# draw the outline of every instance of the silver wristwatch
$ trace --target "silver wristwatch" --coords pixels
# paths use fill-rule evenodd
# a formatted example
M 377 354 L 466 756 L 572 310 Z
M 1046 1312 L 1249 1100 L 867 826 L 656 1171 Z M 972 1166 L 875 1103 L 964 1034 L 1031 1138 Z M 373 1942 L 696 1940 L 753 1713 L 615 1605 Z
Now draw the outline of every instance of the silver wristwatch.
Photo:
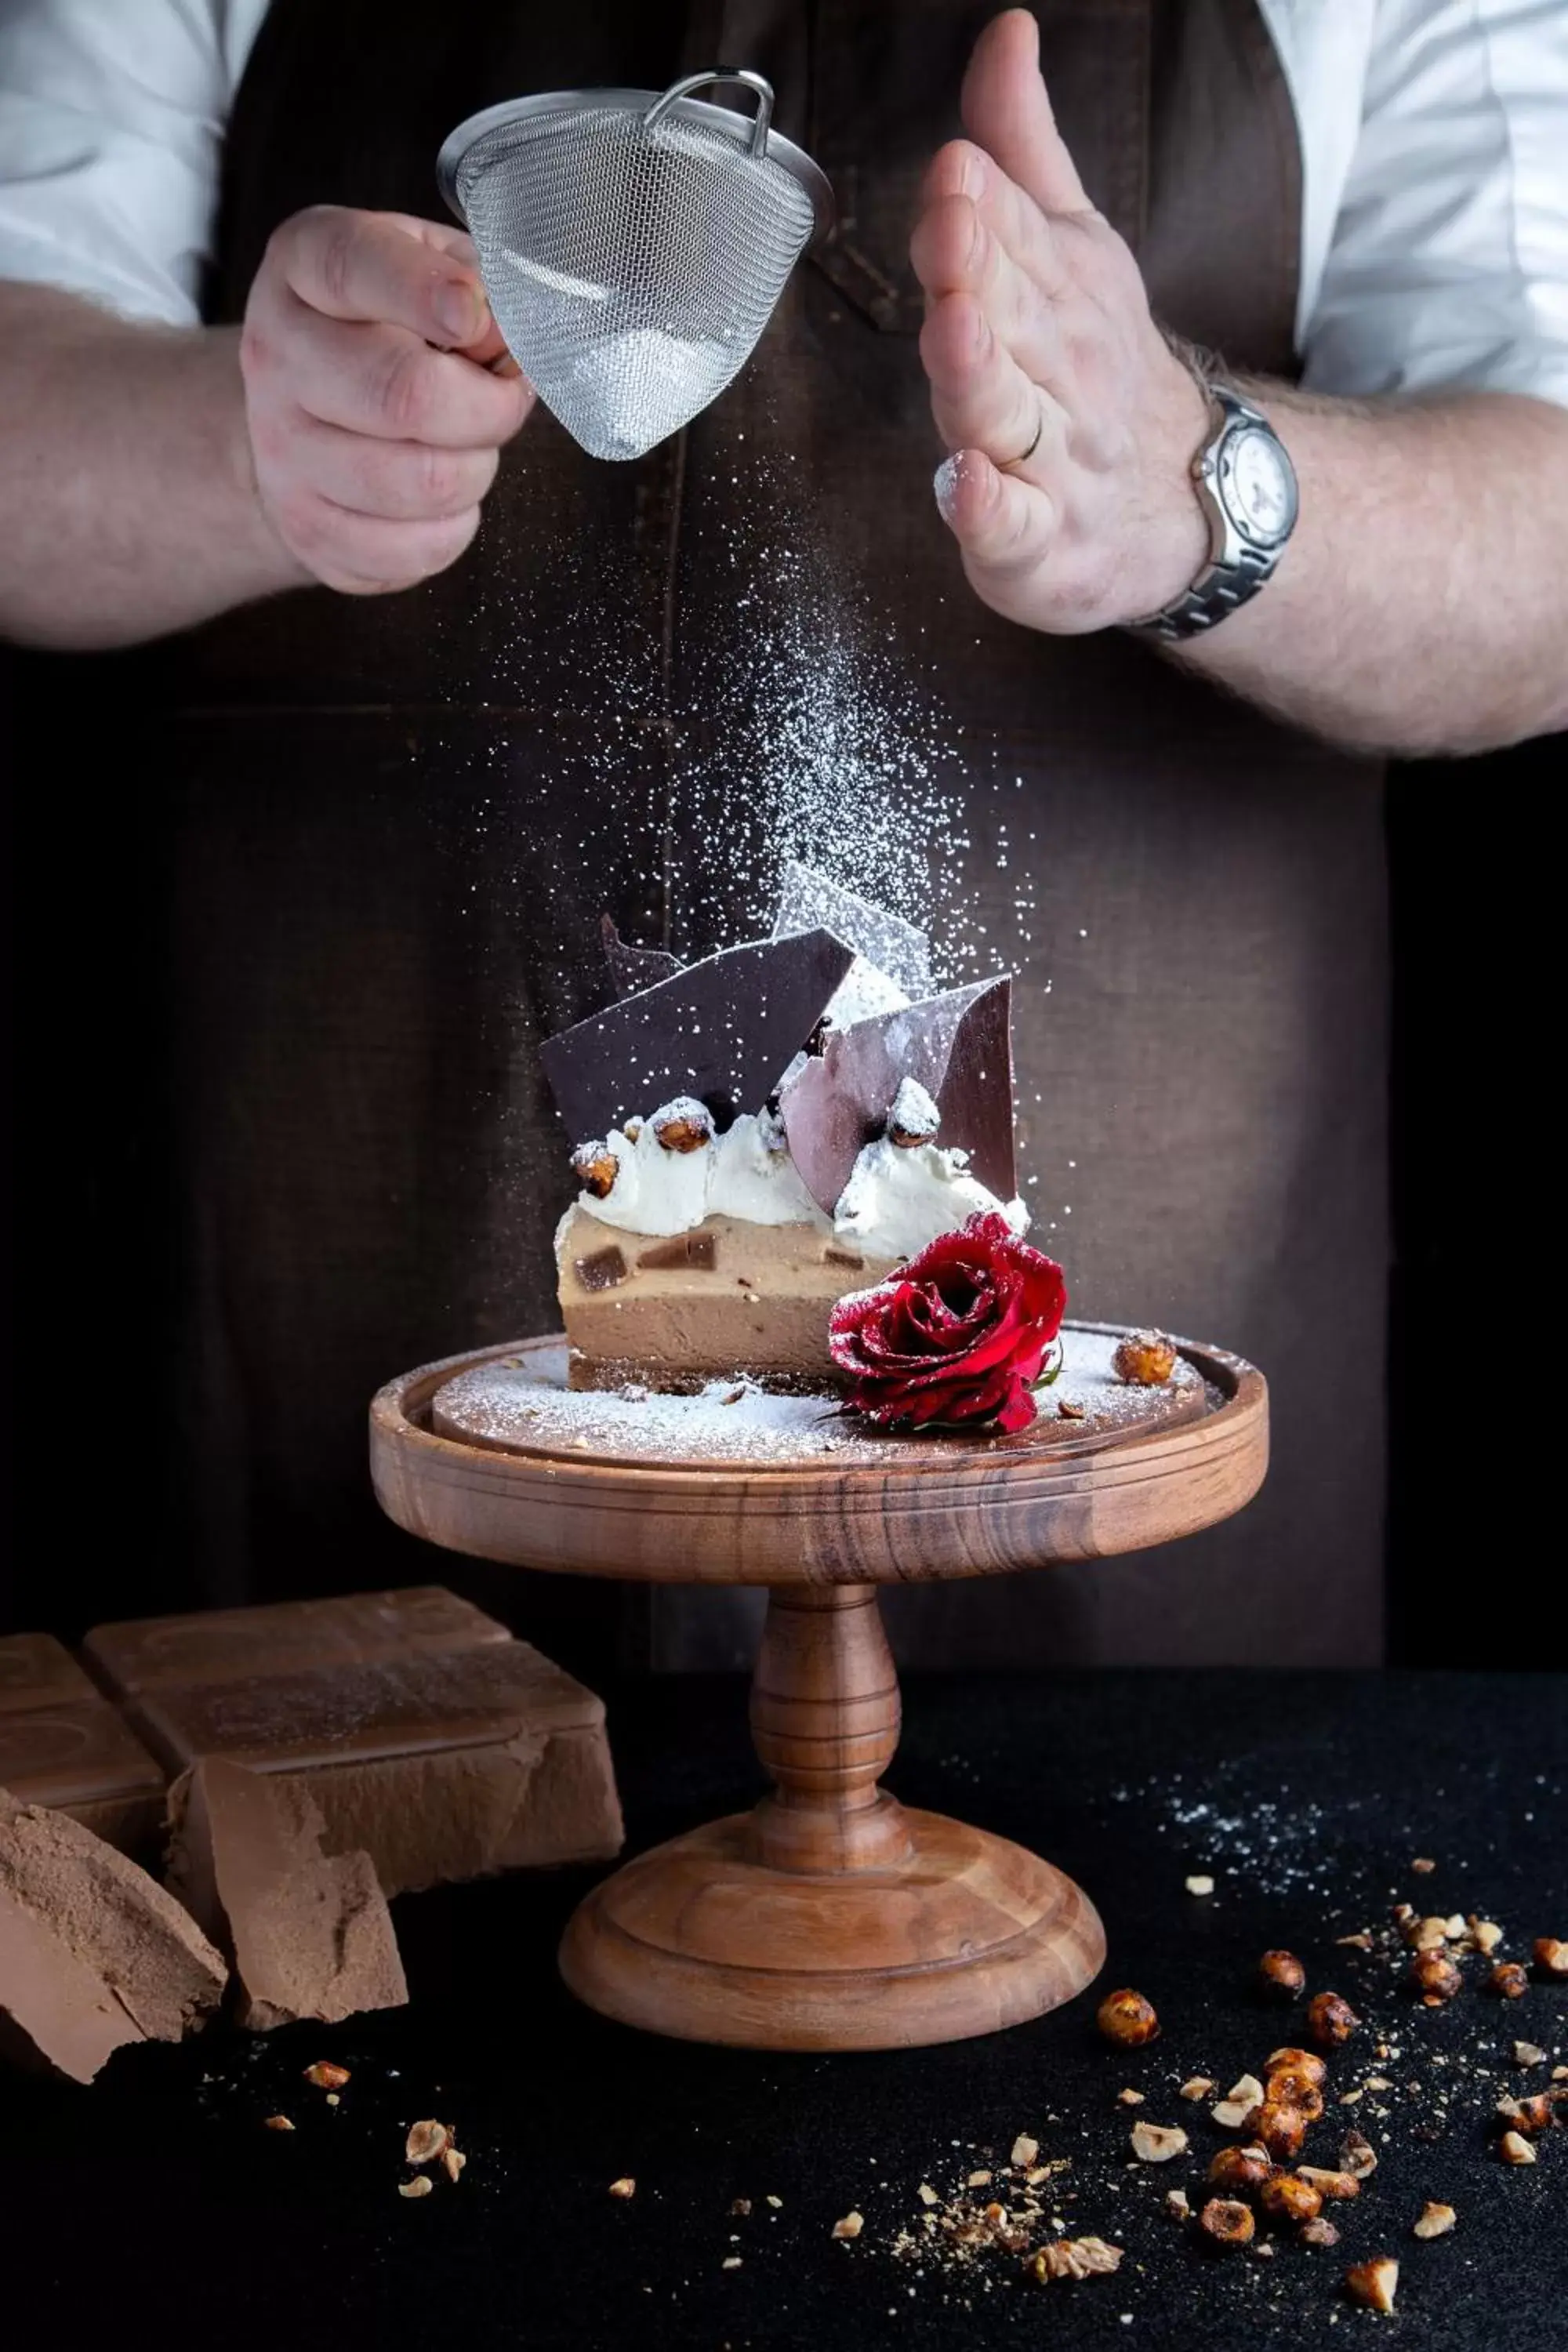
M 1204 385 L 1217 414 L 1216 428 L 1192 461 L 1192 474 L 1211 532 L 1210 561 L 1190 588 L 1161 611 L 1127 625 L 1137 632 L 1168 641 L 1181 641 L 1207 630 L 1257 593 L 1273 573 L 1298 519 L 1299 487 L 1290 457 L 1262 411 L 1228 386 L 1208 379 Z

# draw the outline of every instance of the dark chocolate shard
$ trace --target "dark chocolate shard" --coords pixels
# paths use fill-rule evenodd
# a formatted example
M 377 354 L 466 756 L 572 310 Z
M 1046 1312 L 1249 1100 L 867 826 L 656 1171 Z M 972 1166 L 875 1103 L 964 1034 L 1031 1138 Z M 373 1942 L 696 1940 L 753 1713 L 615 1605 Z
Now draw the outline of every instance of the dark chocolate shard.
M 561 1116 L 574 1139 L 604 1135 L 629 1117 L 650 1112 L 679 1095 L 695 1096 L 711 1111 L 721 1130 L 763 1104 L 815 1026 L 854 959 L 854 949 L 827 930 L 815 929 L 777 940 L 749 942 L 712 955 L 544 1042 L 541 1057 Z
M 585 1292 L 597 1292 L 616 1286 L 626 1279 L 628 1271 L 625 1256 L 618 1245 L 611 1244 L 574 1259 L 574 1269 L 578 1282 Z
M 617 997 L 624 999 L 640 992 L 679 972 L 683 968 L 680 960 L 666 950 L 640 947 L 622 940 L 609 913 L 603 914 L 601 927 L 604 949 Z
M 881 1134 L 900 1080 L 912 1076 L 932 1096 L 938 1107 L 942 1147 L 966 1150 L 973 1175 L 1005 1202 L 1016 1195 L 1009 980 L 1003 978 L 967 985 L 828 1034 L 820 1055 L 796 1070 L 781 1094 L 781 1108 L 792 1157 L 815 1200 L 831 1215 L 862 1148 Z
M 716 1237 L 713 1234 L 693 1230 L 656 1244 L 638 1252 L 637 1261 L 639 1269 L 658 1270 L 687 1268 L 706 1271 L 713 1271 L 717 1263 Z
M 815 928 L 830 929 L 915 1000 L 931 996 L 933 987 L 929 936 L 916 926 L 863 898 L 802 861 L 784 861 L 773 936 L 777 939 Z

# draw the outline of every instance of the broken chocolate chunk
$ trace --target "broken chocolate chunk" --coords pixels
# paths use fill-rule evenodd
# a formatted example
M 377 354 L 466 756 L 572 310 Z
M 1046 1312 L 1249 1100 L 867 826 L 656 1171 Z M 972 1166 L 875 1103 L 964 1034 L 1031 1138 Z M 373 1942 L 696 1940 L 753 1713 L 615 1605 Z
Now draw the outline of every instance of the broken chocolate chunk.
M 628 1270 L 626 1259 L 619 1246 L 612 1244 L 574 1259 L 574 1271 L 581 1286 L 585 1291 L 597 1292 L 616 1286 L 627 1278 Z
M 572 1136 L 597 1136 L 647 1108 L 687 1094 L 705 1103 L 721 1130 L 766 1099 L 819 1018 L 854 960 L 854 950 L 829 931 L 817 929 L 776 940 L 749 942 L 710 957 L 543 1042 L 541 1057 L 559 1110 Z
M 864 1147 L 882 1134 L 889 1105 L 906 1076 L 916 1081 L 936 1102 L 944 1143 L 967 1150 L 973 1177 L 1005 1202 L 1016 1194 L 1009 981 L 1005 977 L 956 989 L 828 1034 L 820 1055 L 797 1068 L 781 1092 L 781 1107 L 793 1159 L 814 1198 L 831 1215 Z
M 640 992 L 679 972 L 683 969 L 680 960 L 666 950 L 639 947 L 622 940 L 608 912 L 602 916 L 601 929 L 604 949 L 617 997 L 624 999 Z
M 670 1270 L 685 1268 L 706 1271 L 713 1271 L 717 1263 L 716 1236 L 710 1233 L 694 1230 L 655 1244 L 637 1253 L 637 1265 L 639 1270 Z

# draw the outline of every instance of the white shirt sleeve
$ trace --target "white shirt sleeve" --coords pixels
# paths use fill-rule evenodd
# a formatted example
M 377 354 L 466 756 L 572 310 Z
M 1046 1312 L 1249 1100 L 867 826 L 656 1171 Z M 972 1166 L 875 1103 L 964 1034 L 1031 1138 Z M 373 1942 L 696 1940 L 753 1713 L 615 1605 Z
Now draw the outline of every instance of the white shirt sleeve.
M 1369 53 L 1361 126 L 1323 271 L 1302 332 L 1306 385 L 1333 394 L 1413 394 L 1460 388 L 1517 392 L 1568 405 L 1568 8 L 1562 0 L 1379 0 Z
M 204 270 L 212 250 L 222 131 L 267 0 L 0 0 L 0 278 L 56 285 L 103 302 L 130 316 L 184 324 L 197 320 Z

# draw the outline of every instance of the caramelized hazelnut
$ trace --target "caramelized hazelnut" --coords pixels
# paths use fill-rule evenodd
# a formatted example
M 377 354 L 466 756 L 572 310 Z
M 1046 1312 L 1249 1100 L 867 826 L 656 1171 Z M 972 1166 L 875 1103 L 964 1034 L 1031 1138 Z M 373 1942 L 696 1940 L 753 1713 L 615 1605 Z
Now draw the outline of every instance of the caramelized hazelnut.
M 1273 2099 L 1266 2099 L 1250 2126 L 1273 2158 L 1279 2162 L 1289 2161 L 1300 2154 L 1306 2136 L 1307 2118 L 1300 2109 Z
M 654 1118 L 655 1138 L 662 1149 L 679 1154 L 688 1154 L 702 1149 L 711 1141 L 714 1129 L 711 1117 L 700 1104 L 689 1101 Z
M 595 1198 L 603 1200 L 608 1196 L 615 1185 L 618 1171 L 618 1160 L 604 1143 L 591 1142 L 578 1147 L 572 1155 L 572 1166 L 581 1186 Z
M 1307 2018 L 1310 2031 L 1321 2048 L 1329 2048 L 1342 2044 L 1348 2040 L 1360 2021 L 1356 2014 L 1342 1997 L 1331 1990 L 1315 1995 L 1308 2006 Z
M 1300 2072 L 1281 2069 L 1270 2073 L 1266 2087 L 1266 2099 L 1297 2108 L 1309 2123 L 1318 2120 L 1324 2111 L 1324 2095 L 1316 2083 Z
M 1139 2047 L 1155 2039 L 1161 2030 L 1153 2006 L 1141 1994 L 1132 1989 L 1121 1989 L 1109 1994 L 1097 2010 L 1096 2021 L 1100 2032 L 1110 2042 L 1124 2047 Z
M 1161 1385 L 1172 1379 L 1178 1353 L 1175 1342 L 1163 1333 L 1142 1331 L 1128 1335 L 1117 1345 L 1112 1357 L 1113 1370 L 1128 1384 L 1149 1386 Z
M 1386 2314 L 1393 2313 L 1399 2273 L 1398 2262 L 1387 2257 L 1381 2257 L 1351 2267 L 1346 2273 L 1345 2286 L 1352 2299 L 1363 2306 Z
M 1505 1999 L 1520 1999 L 1528 1990 L 1529 1979 L 1525 1969 L 1516 1961 L 1496 1962 L 1488 1973 L 1487 1984 L 1493 1992 Z
M 1300 1959 L 1286 1950 L 1269 1950 L 1263 1955 L 1258 1964 L 1260 1979 L 1268 1990 L 1288 2000 L 1293 2000 L 1304 1990 L 1307 1971 Z
M 1228 2147 L 1218 2150 L 1211 2161 L 1207 2177 L 1211 2183 L 1233 2195 L 1244 2196 L 1255 2192 L 1271 2176 L 1274 2167 L 1266 2149 L 1259 2145 L 1241 2147 Z
M 1553 2101 L 1549 2094 L 1538 2094 L 1510 2103 L 1511 2112 L 1509 2119 L 1516 2130 L 1528 2137 L 1533 2137 L 1551 2127 L 1556 2119 Z
M 1423 1950 L 1417 1952 L 1409 1971 L 1412 1983 L 1426 1998 L 1429 2005 L 1440 2005 L 1453 1999 L 1462 1990 L 1462 1975 L 1456 1962 L 1442 1950 Z
M 1199 2214 L 1199 2226 L 1215 2243 L 1224 2246 L 1247 2244 L 1255 2234 L 1254 2216 L 1248 2206 L 1239 2200 L 1214 2199 L 1206 2202 Z
M 1271 2219 L 1305 2222 L 1317 2219 L 1321 2208 L 1321 2195 L 1316 2188 L 1298 2175 L 1276 2169 L 1258 2189 L 1258 2204 Z
M 1556 1978 L 1568 1977 L 1568 1942 L 1549 1937 L 1536 1938 L 1532 1946 L 1532 1958 L 1536 1966 L 1548 1975 Z
M 1300 2076 L 1320 2089 L 1327 2079 L 1327 2068 L 1324 2060 L 1314 2053 L 1296 2047 L 1283 2047 L 1271 2053 L 1267 2063 L 1270 2074 L 1281 2072 Z

